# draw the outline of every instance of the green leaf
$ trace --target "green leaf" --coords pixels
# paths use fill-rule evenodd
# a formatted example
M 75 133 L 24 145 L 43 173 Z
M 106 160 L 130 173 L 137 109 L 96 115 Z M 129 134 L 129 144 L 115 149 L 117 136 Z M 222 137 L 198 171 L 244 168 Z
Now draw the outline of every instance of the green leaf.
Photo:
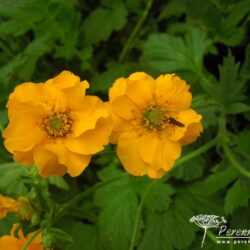
M 103 8 L 104 7 L 99 7 L 92 12 L 91 13 L 84 21 L 83 24 L 83 31 L 85 35 L 85 39 L 90 43 L 94 43 L 95 44 L 101 41 L 103 41 L 107 40 L 113 31 L 117 31 L 122 29 L 125 25 L 126 23 L 127 11 L 123 4 L 118 4 L 113 6 L 113 9 Z
M 123 178 L 118 180 L 104 186 L 98 189 L 95 195 L 95 203 L 100 210 L 98 221 L 98 229 L 100 234 L 100 238 L 104 245 L 105 249 L 116 250 L 116 249 L 127 250 L 129 247 L 129 245 L 132 234 L 138 203 L 137 196 L 135 191 L 134 184 L 130 176 L 126 176 Z
M 55 176 L 50 176 L 48 179 L 49 183 L 52 185 L 56 186 L 56 187 L 61 189 L 68 190 L 69 188 L 69 186 L 63 177 Z
M 147 216 L 146 227 L 145 232 L 140 245 L 139 246 L 139 250 L 150 250 L 154 249 L 161 250 L 184 249 L 188 249 L 188 247 L 192 242 L 195 238 L 195 230 L 198 230 L 190 222 L 189 224 L 189 220 L 193 215 L 193 211 L 187 205 L 184 200 L 177 197 L 174 202 L 171 206 L 168 211 L 161 213 L 152 213 Z
M 27 192 L 27 190 L 23 182 L 22 181 L 21 177 L 25 175 L 26 173 L 23 167 L 18 163 L 6 163 L 4 164 L 0 164 L 0 174 L 1 172 L 0 179 L 0 192 L 4 193 L 4 194 L 17 197 L 23 195 Z
M 230 105 L 229 106 L 227 110 L 227 113 L 230 114 L 236 114 L 243 113 L 249 111 L 250 111 L 250 106 L 244 103 L 234 103 Z
M 174 0 L 176 1 L 171 1 L 167 3 L 163 9 L 164 10 L 161 10 L 159 17 L 159 21 L 164 19 L 167 18 L 174 16 L 179 16 L 185 12 L 186 10 L 186 2 L 185 2 L 181 0 Z
M 154 212 L 157 211 L 157 212 L 166 211 L 169 207 L 172 201 L 172 199 L 171 197 L 175 192 L 174 188 L 168 184 L 162 183 L 163 182 L 158 182 L 157 184 L 153 186 L 153 187 L 150 191 L 146 197 L 144 207 Z
M 200 157 L 197 157 L 191 161 L 185 163 L 173 168 L 172 175 L 177 179 L 181 179 L 185 181 L 189 181 L 194 180 L 201 177 L 203 174 L 204 163 L 205 163 L 203 158 L 199 156 Z
M 201 30 L 194 28 L 190 28 L 186 34 L 184 39 L 180 37 L 171 36 L 166 34 L 154 34 L 149 36 L 149 38 L 145 44 L 143 51 L 143 58 L 150 67 L 160 73 L 183 71 L 197 72 L 197 70 L 200 71 L 203 63 L 203 57 L 207 50 L 211 42 L 207 39 L 205 34 Z
M 25 0 L 23 1 L 17 2 L 17 3 L 13 5 L 13 9 L 8 9 L 8 12 L 5 13 L 10 19 L 6 21 L 1 23 L 0 28 L 0 34 L 7 35 L 19 36 L 23 34 L 29 30 L 47 14 L 46 12 L 46 8 L 48 4 L 49 1 L 45 2 L 44 2 L 40 0 Z M 32 15 L 29 14 L 32 13 Z
M 230 214 L 236 209 L 240 207 L 246 207 L 248 204 L 248 200 L 250 199 L 250 195 L 249 188 L 243 184 L 240 180 L 239 180 L 234 183 L 234 184 L 229 190 L 226 195 L 225 202 L 225 208 L 224 206 L 225 212 Z
M 97 73 L 91 81 L 92 83 L 91 87 L 91 91 L 103 91 L 101 92 L 109 91 L 107 90 L 111 87 L 115 80 L 121 77 L 126 77 L 130 74 L 134 72 L 137 67 L 136 68 L 136 64 L 132 63 L 127 63 L 125 64 L 111 65 L 111 67 L 106 71 L 102 73 L 98 74 Z
M 87 225 L 79 222 L 75 223 L 74 224 L 74 225 L 72 229 L 71 228 L 70 233 L 73 239 L 73 243 L 66 247 L 65 250 L 74 250 L 78 249 L 95 250 L 99 249 L 98 246 L 98 233 L 97 228 L 91 225 Z
M 238 78 L 238 73 L 240 65 L 239 61 L 236 63 L 234 58 L 231 52 L 229 51 L 228 55 L 224 58 L 223 63 L 223 64 L 219 66 L 220 79 L 218 89 L 217 96 L 216 96 L 219 102 L 221 102 L 228 108 L 228 112 L 230 112 L 229 106 L 228 105 L 232 103 L 238 102 L 244 99 L 243 91 L 243 87 L 244 87 L 246 81 Z
M 249 144 L 250 138 L 250 131 L 248 130 L 246 131 L 244 131 L 239 134 L 237 143 L 239 151 L 239 153 L 243 156 L 249 161 L 250 161 L 250 142 Z
M 215 173 L 209 176 L 203 183 L 204 191 L 205 189 L 207 194 L 212 194 L 217 192 L 222 189 L 226 187 L 236 179 L 238 175 L 237 176 L 237 171 L 233 168 L 231 167 L 227 167 L 227 168 L 221 171 Z
M 221 214 L 223 213 L 222 209 L 223 205 L 222 198 L 219 194 L 213 194 L 203 191 L 206 190 L 202 182 L 197 182 L 193 184 L 188 186 L 185 186 L 185 189 L 179 189 L 179 195 L 185 204 L 191 208 L 192 208 L 195 214 L 201 214 L 199 213 L 210 214 Z

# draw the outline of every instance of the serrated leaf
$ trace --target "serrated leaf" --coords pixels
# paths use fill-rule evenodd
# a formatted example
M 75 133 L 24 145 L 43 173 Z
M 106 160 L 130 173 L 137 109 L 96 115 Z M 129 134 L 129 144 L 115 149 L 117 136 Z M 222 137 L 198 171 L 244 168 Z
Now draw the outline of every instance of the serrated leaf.
M 225 212 L 230 214 L 236 209 L 240 207 L 246 207 L 250 198 L 250 195 L 249 188 L 244 185 L 243 184 L 240 180 L 239 180 L 234 183 L 234 184 L 229 190 L 227 193 L 225 200 L 225 208 L 224 206 Z
M 74 225 L 70 233 L 73 239 L 73 243 L 66 247 L 65 250 L 74 250 L 78 249 L 95 250 L 99 249 L 98 246 L 98 237 L 97 239 L 98 233 L 97 228 L 91 225 L 87 225 L 79 222 L 78 223 L 74 223 Z
M 84 21 L 83 24 L 83 31 L 85 35 L 85 39 L 90 43 L 98 43 L 98 42 L 107 40 L 113 31 L 117 31 L 121 29 L 125 26 L 126 22 L 127 11 L 123 4 L 117 4 L 116 6 L 115 4 L 113 9 L 103 8 L 104 7 L 99 7 L 92 12 L 91 13 Z
M 128 250 L 135 220 L 135 215 L 137 210 L 138 202 L 136 193 L 133 182 L 130 176 L 125 176 L 125 177 L 112 182 L 98 189 L 94 197 L 95 203 L 100 210 L 98 221 L 98 226 L 100 234 L 100 238 L 106 248 L 104 249 L 117 250 L 115 249 Z
M 147 217 L 148 219 L 146 223 L 146 230 L 140 245 L 139 246 L 139 250 L 149 250 L 154 249 L 161 250 L 184 249 L 188 249 L 188 246 L 191 244 L 195 237 L 195 231 L 197 230 L 189 221 L 193 213 L 192 209 L 185 204 L 184 200 L 180 199 L 177 197 L 175 201 L 167 211 L 162 213 L 153 213 Z
M 193 184 L 188 186 L 186 186 L 184 190 L 179 190 L 179 195 L 186 204 L 188 206 L 193 209 L 194 213 L 197 214 L 203 213 L 206 214 L 223 214 L 222 208 L 223 204 L 221 196 L 218 194 L 213 194 L 203 191 L 206 190 L 202 182 L 197 182 Z
M 204 191 L 205 189 L 207 194 L 212 194 L 217 192 L 222 189 L 226 187 L 236 179 L 238 175 L 237 176 L 237 171 L 233 168 L 229 168 L 229 167 L 219 172 L 217 172 L 209 176 L 203 183 Z
M 168 184 L 162 183 L 163 182 L 158 182 L 157 184 L 153 186 L 153 187 L 150 191 L 146 197 L 145 202 L 145 208 L 155 212 L 156 211 L 166 211 L 169 207 L 172 201 L 172 199 L 171 197 L 175 192 L 174 188 Z
M 246 81 L 242 79 L 239 79 L 238 74 L 240 63 L 238 62 L 236 63 L 234 58 L 231 52 L 229 52 L 227 56 L 224 58 L 223 63 L 222 65 L 219 65 L 219 69 L 220 77 L 219 85 L 215 94 L 215 96 L 219 102 L 221 102 L 227 107 L 228 111 L 229 112 L 230 112 L 229 105 L 230 104 L 241 101 L 244 97 L 243 92 L 243 88 L 245 84 Z
M 172 173 L 175 178 L 177 179 L 181 179 L 185 181 L 189 181 L 194 180 L 202 176 L 203 174 L 204 159 L 201 157 L 197 157 L 191 161 L 185 163 L 180 165 L 173 169 Z
M 180 37 L 172 36 L 165 34 L 154 34 L 149 36 L 149 38 L 145 44 L 143 51 L 144 59 L 150 67 L 160 73 L 183 71 L 197 72 L 202 66 L 203 61 L 203 57 L 207 50 L 210 43 L 205 34 L 201 30 L 194 28 L 190 28 L 186 34 L 184 39 Z

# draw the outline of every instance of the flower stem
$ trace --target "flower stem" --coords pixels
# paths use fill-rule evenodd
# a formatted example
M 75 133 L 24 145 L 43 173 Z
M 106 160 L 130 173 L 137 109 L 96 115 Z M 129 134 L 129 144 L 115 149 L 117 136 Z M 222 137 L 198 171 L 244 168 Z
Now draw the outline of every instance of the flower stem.
M 114 178 L 109 179 L 106 181 L 98 183 L 92 187 L 85 190 L 74 197 L 73 198 L 70 202 L 64 204 L 61 209 L 59 213 L 55 216 L 54 221 L 55 222 L 59 220 L 67 211 L 77 203 L 82 200 L 89 196 L 90 195 L 97 189 L 112 182 L 117 180 L 121 178 L 123 178 L 127 175 L 121 175 L 121 176 Z
M 132 43 L 135 38 L 135 37 L 137 34 L 148 14 L 154 0 L 148 0 L 146 7 L 137 23 L 129 37 L 119 57 L 118 62 L 121 63 L 122 63 L 126 55 L 131 48 Z
M 149 185 L 145 191 L 142 197 L 137 210 L 134 227 L 133 229 L 131 241 L 129 250 L 134 250 L 135 246 L 136 238 L 140 220 L 141 215 L 145 200 L 148 194 L 155 184 L 161 181 L 165 180 L 165 178 L 163 178 L 161 179 L 153 180 Z M 186 155 L 176 162 L 175 166 L 179 165 L 185 162 L 190 160 L 195 157 L 205 152 L 217 144 L 219 138 L 217 135 L 217 137 L 209 142 L 203 146 L 190 153 Z
M 145 192 L 144 192 L 140 202 L 138 208 L 136 216 L 135 223 L 133 228 L 131 241 L 129 250 L 133 250 L 135 245 L 136 238 L 139 225 L 141 215 L 145 200 L 149 192 L 156 183 L 160 181 L 158 180 L 153 180 L 148 186 Z
M 31 237 L 27 240 L 21 249 L 22 250 L 27 250 L 29 246 L 32 242 L 38 235 L 38 234 L 42 232 L 43 228 L 42 226 L 41 228 L 34 232 Z
M 228 146 L 225 142 L 223 145 L 223 147 L 224 151 L 228 159 L 231 163 L 234 168 L 238 170 L 238 172 L 239 172 L 243 175 L 249 178 L 250 178 L 250 172 L 245 169 L 236 158 L 233 152 Z
M 175 165 L 175 167 L 179 165 L 184 163 L 184 162 L 188 161 L 193 158 L 194 158 L 199 155 L 205 152 L 211 148 L 216 145 L 219 139 L 218 135 L 216 138 L 215 136 L 215 138 L 204 145 L 193 151 L 192 152 L 185 155 L 179 159 L 177 161 Z

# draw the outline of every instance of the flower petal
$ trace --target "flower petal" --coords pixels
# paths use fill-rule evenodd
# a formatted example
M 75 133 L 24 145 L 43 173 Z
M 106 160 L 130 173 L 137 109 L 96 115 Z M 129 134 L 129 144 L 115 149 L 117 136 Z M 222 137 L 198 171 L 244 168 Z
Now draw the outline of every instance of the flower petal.
M 190 124 L 199 122 L 202 118 L 202 116 L 201 115 L 196 113 L 193 109 L 189 109 L 184 111 L 179 112 L 176 119 L 185 126 L 183 127 L 175 126 L 173 131 L 169 134 L 169 138 L 173 141 L 176 141 L 181 139 L 184 135 L 185 134 L 187 129 Z
M 164 99 L 168 104 L 170 111 L 175 111 L 184 110 L 188 108 L 191 105 L 192 97 L 191 93 L 189 91 L 189 85 L 186 84 L 186 82 L 173 74 L 165 74 L 167 75 L 162 75 L 156 79 L 157 84 L 156 87 L 156 94 L 160 99 Z
M 200 135 L 203 131 L 203 127 L 200 121 L 196 123 L 192 123 L 189 125 L 188 126 L 186 131 L 184 135 L 180 140 L 180 142 L 182 145 L 189 144 L 195 141 Z
M 76 112 L 72 111 L 73 116 L 75 116 L 74 120 L 75 119 L 73 127 L 73 132 L 76 137 L 80 136 L 83 133 L 88 130 L 94 129 L 99 118 L 103 117 L 106 118 L 110 116 L 110 115 L 109 111 L 107 107 L 98 97 L 92 96 L 85 96 L 84 101 L 84 107 L 81 112 L 77 111 Z
M 137 113 L 141 113 L 140 111 L 133 101 L 130 100 L 127 96 L 123 95 L 118 97 L 113 101 L 109 104 L 112 113 L 113 111 L 116 115 L 125 120 L 130 120 L 134 118 L 136 112 Z
M 28 117 L 23 117 L 19 115 L 18 116 L 12 117 L 12 118 L 8 126 L 3 133 L 3 137 L 7 139 L 4 142 L 5 147 L 12 153 L 16 151 L 28 151 L 41 142 L 46 139 L 46 134 L 36 123 L 32 118 Z
M 39 169 L 40 175 L 44 177 L 49 177 L 50 175 L 54 175 L 61 176 L 67 172 L 67 168 L 58 162 L 58 160 L 57 155 L 46 149 L 41 146 L 38 146 L 34 151 L 34 160 L 35 164 Z
M 138 72 L 131 75 L 128 79 L 126 94 L 136 105 L 142 109 L 143 109 L 152 102 L 154 90 L 155 90 L 155 82 L 153 78 L 149 75 L 146 74 L 142 72 Z
M 53 78 L 47 81 L 46 84 L 50 84 L 56 87 L 57 88 L 62 89 L 69 88 L 74 86 L 78 83 L 80 83 L 80 78 L 72 73 L 73 72 L 67 71 L 62 71 L 60 74 Z M 81 82 L 85 85 L 85 88 L 88 88 L 89 86 L 88 82 L 86 81 Z
M 113 85 L 109 90 L 109 100 L 112 101 L 117 97 L 125 94 L 127 85 L 127 80 L 124 78 L 120 78 L 116 80 Z
M 56 155 L 60 164 L 67 167 L 67 172 L 73 177 L 80 175 L 83 171 L 88 165 L 90 161 L 91 157 L 88 155 L 82 155 L 74 153 L 73 153 L 66 148 L 66 146 L 59 141 L 59 142 L 51 144 L 46 144 L 45 148 Z
M 104 149 L 104 145 L 108 144 L 109 140 L 109 136 L 111 132 L 112 128 L 112 122 L 110 118 L 110 120 L 102 118 L 100 118 L 97 122 L 95 128 L 87 131 L 83 133 L 83 134 L 76 138 L 69 139 L 65 144 L 68 150 L 75 153 L 80 154 L 87 155 L 94 154 Z
M 143 161 L 138 151 L 138 147 L 139 137 L 134 133 L 123 133 L 119 138 L 117 150 L 117 154 L 119 158 L 127 172 L 131 173 L 133 175 L 137 176 L 141 176 L 146 174 L 146 169 L 148 165 L 148 164 Z

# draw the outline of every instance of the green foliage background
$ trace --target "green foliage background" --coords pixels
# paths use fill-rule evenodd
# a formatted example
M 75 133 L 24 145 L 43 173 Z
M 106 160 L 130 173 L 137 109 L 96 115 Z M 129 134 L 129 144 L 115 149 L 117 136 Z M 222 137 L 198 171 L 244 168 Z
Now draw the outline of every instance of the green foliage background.
M 61 178 L 52 177 L 47 180 L 41 179 L 33 168 L 25 168 L 19 164 L 12 162 L 12 157 L 4 148 L 1 139 L 0 154 L 0 193 L 16 198 L 20 196 L 27 196 L 37 210 L 37 215 L 32 220 L 32 225 L 22 220 L 22 225 L 27 231 L 33 231 L 46 223 L 44 240 L 45 246 L 55 246 L 59 249 L 72 250 L 146 250 L 199 249 L 203 234 L 202 230 L 188 220 L 195 214 L 214 214 L 227 217 L 229 228 L 250 229 L 250 142 L 249 122 L 250 118 L 249 88 L 250 76 L 250 0 L 170 0 L 166 1 L 140 0 L 46 0 L 0 0 L 0 130 L 4 129 L 8 122 L 5 106 L 9 95 L 17 84 L 27 81 L 42 82 L 56 75 L 64 69 L 70 70 L 91 83 L 90 94 L 96 94 L 106 101 L 108 90 L 117 77 L 127 77 L 131 72 L 144 71 L 154 76 L 165 73 L 173 72 L 180 76 L 190 84 L 193 95 L 193 108 L 203 115 L 204 134 L 194 144 L 184 147 L 182 158 L 178 161 L 174 169 L 161 180 L 152 181 L 146 177 L 136 178 L 125 173 L 115 154 L 114 146 L 107 146 L 105 151 L 96 156 L 89 167 L 81 176 L 74 178 L 65 177 Z M 216 229 L 208 232 L 204 249 L 249 249 L 248 244 L 236 245 L 217 245 L 215 237 Z M 0 235 L 8 234 L 11 224 L 19 220 L 13 215 L 9 215 L 0 222 Z

